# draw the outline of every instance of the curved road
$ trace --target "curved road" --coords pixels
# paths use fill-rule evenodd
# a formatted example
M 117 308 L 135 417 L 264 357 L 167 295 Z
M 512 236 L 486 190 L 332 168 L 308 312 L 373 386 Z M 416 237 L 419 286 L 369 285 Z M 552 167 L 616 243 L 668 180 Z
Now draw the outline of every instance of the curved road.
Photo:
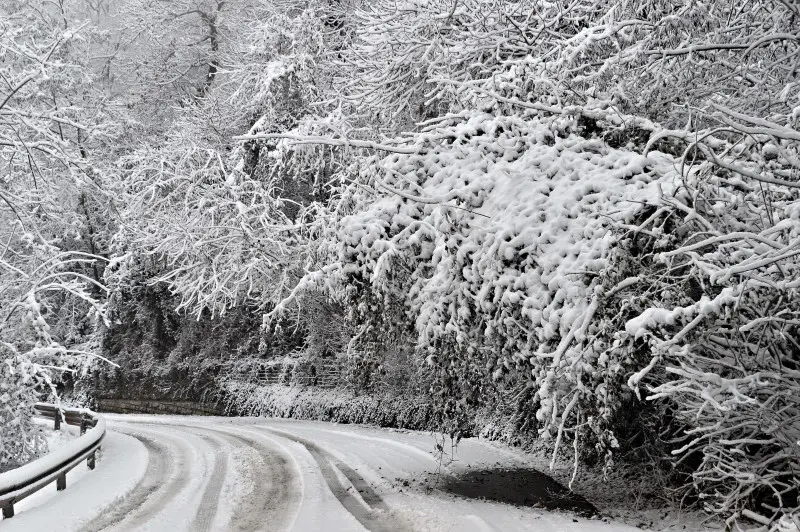
M 312 521 L 301 515 L 305 509 L 314 515 L 323 509 L 327 517 L 331 517 L 345 530 L 364 528 L 377 531 L 401 531 L 407 529 L 363 478 L 321 447 L 300 437 L 261 424 L 205 423 L 189 419 L 148 422 L 112 421 L 114 430 L 136 438 L 148 449 L 149 462 L 143 479 L 122 502 L 93 519 L 83 529 L 88 532 L 136 530 L 142 528 L 172 531 L 187 526 L 190 531 L 235 530 L 289 530 L 295 528 L 299 521 Z M 329 501 L 319 493 L 310 493 L 303 476 L 313 476 L 315 465 L 324 484 L 342 507 L 333 512 Z M 308 529 L 314 522 L 300 523 L 300 529 Z M 303 463 L 306 453 L 315 463 Z
M 64 492 L 44 495 L 7 523 L 0 520 L 0 532 L 19 530 L 82 530 L 88 532 L 144 530 L 159 531 L 364 531 L 499 531 L 574 532 L 625 530 L 625 526 L 567 513 L 459 497 L 442 488 L 451 480 L 477 474 L 477 484 L 460 484 L 479 496 L 493 498 L 489 479 L 494 469 L 535 472 L 528 456 L 510 449 L 475 439 L 462 440 L 454 457 L 435 454 L 436 438 L 428 433 L 280 419 L 107 415 L 109 435 L 95 472 L 77 472 Z M 520 491 L 536 491 L 536 485 L 520 487 Z M 62 521 L 59 527 L 52 528 L 54 515 Z

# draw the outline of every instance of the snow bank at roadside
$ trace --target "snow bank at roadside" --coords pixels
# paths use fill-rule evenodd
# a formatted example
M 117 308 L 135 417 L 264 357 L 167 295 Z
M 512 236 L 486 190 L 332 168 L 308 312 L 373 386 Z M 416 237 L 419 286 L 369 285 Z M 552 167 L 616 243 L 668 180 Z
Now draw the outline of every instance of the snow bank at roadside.
M 75 530 L 106 508 L 129 493 L 142 478 L 146 469 L 148 461 L 146 449 L 139 441 L 129 436 L 114 432 L 108 432 L 98 458 L 96 469 L 92 472 L 83 464 L 67 474 L 67 490 L 58 493 L 54 483 L 14 506 L 17 514 L 14 518 L 2 521 L 2 532 L 28 532 L 40 530 Z
M 59 449 L 80 436 L 80 427 L 63 424 L 59 431 L 53 430 L 53 421 L 39 418 L 35 418 L 34 422 L 38 425 L 47 443 L 47 448 L 50 453 Z

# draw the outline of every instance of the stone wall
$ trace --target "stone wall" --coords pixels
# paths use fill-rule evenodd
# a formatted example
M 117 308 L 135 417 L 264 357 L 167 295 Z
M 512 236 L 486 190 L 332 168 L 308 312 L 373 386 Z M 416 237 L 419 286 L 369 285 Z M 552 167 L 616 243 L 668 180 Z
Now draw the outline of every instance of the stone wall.
M 96 411 L 103 413 L 150 414 L 197 415 L 205 415 L 218 416 L 225 415 L 224 409 L 218 405 L 210 403 L 199 403 L 188 401 L 180 401 L 147 399 L 145 400 L 96 398 Z

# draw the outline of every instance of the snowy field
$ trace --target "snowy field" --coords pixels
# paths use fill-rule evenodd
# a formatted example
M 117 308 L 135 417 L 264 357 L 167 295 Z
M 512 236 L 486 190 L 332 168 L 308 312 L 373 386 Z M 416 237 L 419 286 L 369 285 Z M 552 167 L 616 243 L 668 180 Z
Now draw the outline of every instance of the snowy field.
M 637 530 L 586 512 L 587 502 L 566 500 L 541 481 L 524 454 L 477 439 L 462 439 L 452 460 L 449 444 L 444 446 L 445 456 L 440 461 L 435 450 L 437 442 L 432 434 L 326 423 L 275 419 L 108 415 L 109 432 L 94 473 L 81 466 L 68 475 L 68 490 L 57 494 L 53 485 L 20 503 L 15 518 L 0 522 L 1 532 L 136 530 L 201 531 L 205 530 L 384 531 L 493 531 L 580 532 Z M 532 504 L 513 493 L 497 494 L 492 489 L 493 471 L 532 481 L 524 491 L 542 491 L 542 505 Z M 452 495 L 451 490 L 478 497 L 483 488 L 487 497 L 502 495 L 518 505 Z M 536 505 L 579 510 L 547 510 Z

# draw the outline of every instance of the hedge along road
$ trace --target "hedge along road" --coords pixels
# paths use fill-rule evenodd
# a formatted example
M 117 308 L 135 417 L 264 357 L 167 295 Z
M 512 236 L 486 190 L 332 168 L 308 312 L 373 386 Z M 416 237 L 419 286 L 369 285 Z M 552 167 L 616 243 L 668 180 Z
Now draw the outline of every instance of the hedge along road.
M 124 415 L 107 415 L 109 435 L 95 472 L 77 472 L 65 492 L 43 494 L 20 507 L 16 518 L 0 522 L 0 532 L 19 530 L 59 530 L 108 531 L 148 530 L 181 531 L 261 530 L 328 531 L 424 531 L 515 530 L 545 532 L 628 530 L 621 523 L 606 523 L 593 516 L 591 505 L 568 493 L 550 479 L 533 469 L 523 453 L 476 439 L 462 439 L 453 459 L 436 452 L 436 437 L 429 433 L 281 419 Z

